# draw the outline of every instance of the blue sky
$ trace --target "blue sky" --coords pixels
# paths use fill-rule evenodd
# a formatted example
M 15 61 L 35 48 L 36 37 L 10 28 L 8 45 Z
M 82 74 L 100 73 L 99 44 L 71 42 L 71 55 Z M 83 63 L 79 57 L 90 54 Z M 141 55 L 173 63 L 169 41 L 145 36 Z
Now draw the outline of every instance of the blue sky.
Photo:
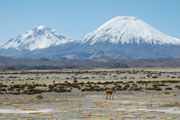
M 92 31 L 114 17 L 119 16 L 135 16 L 140 19 L 151 25 L 159 30 L 164 33 L 177 38 L 180 38 L 180 0 L 0 0 L 0 43 L 3 43 L 14 37 L 26 32 L 31 29 L 32 29 L 40 25 L 44 25 L 53 28 L 58 32 L 68 37 L 73 38 L 79 38 Z

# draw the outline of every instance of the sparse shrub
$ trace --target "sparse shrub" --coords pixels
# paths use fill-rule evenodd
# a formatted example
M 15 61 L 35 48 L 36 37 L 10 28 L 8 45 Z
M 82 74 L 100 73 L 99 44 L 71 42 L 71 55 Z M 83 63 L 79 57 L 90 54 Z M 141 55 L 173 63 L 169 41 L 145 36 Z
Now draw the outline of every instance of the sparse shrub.
M 164 94 L 171 94 L 169 92 L 165 91 Z
M 22 84 L 17 84 L 12 87 L 17 88 L 19 88 L 24 89 L 26 85 L 22 85 L 24 84 L 20 85 Z
M 168 88 L 165 88 L 165 90 L 174 90 L 170 87 L 166 87 Z
M 136 91 L 141 91 L 143 89 L 141 87 L 137 88 L 139 87 L 134 87 L 133 90 Z
M 178 85 L 174 86 L 178 89 L 180 89 L 180 86 Z
M 78 83 L 82 86 L 84 86 L 85 83 L 83 82 Z
M 137 84 L 133 83 L 132 86 L 134 87 L 138 87 Z
M 126 83 L 135 83 L 133 81 L 129 81 Z
M 123 90 L 127 90 L 130 86 L 131 85 L 127 84 L 121 89 Z
M 152 78 L 158 78 L 158 76 L 152 76 Z
M 78 83 L 77 78 L 75 76 L 73 80 L 74 83 Z
M 4 76 L 0 76 L 0 78 L 4 78 Z
M 21 93 L 24 94 L 30 95 L 35 94 L 40 94 L 45 91 L 37 89 L 27 89 L 29 90 L 25 90 Z
M 124 84 L 124 82 L 123 81 L 119 81 L 116 83 Z
M 65 87 L 57 87 L 59 88 L 55 88 L 54 91 L 55 92 L 71 92 L 71 89 L 68 89 L 70 90 L 63 88 Z
M 65 85 L 66 84 L 70 83 L 68 81 L 64 81 Z
M 16 89 L 14 88 L 16 87 L 12 86 L 6 90 L 10 91 L 14 91 Z
M 151 87 L 147 87 L 146 90 L 153 90 L 155 89 Z
M 19 88 L 16 89 L 18 96 L 20 93 L 21 89 Z
M 1 83 L 0 84 L 0 88 L 2 87 L 6 87 L 8 86 Z
M 118 89 L 115 90 L 119 91 L 122 91 L 122 86 L 118 85 L 116 88 Z
M 163 89 L 159 87 L 155 87 L 154 90 L 157 91 L 161 91 Z
M 41 95 L 36 96 L 37 99 L 43 99 L 43 96 Z

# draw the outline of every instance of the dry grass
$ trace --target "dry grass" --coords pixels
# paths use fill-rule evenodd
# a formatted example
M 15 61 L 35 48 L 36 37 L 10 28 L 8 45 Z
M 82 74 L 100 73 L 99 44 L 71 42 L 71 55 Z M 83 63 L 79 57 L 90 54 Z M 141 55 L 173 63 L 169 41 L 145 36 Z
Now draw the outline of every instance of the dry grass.
M 19 117 L 21 115 L 19 114 L 3 114 L 3 116 L 8 118 L 9 117 Z
M 18 120 L 35 120 L 32 118 L 21 118 Z
M 83 119 L 86 120 L 114 120 L 111 118 L 86 118 L 88 119 Z
M 57 118 L 59 119 L 45 119 L 48 120 L 63 120 L 61 119 Z
M 99 117 L 107 117 L 112 115 L 109 114 L 92 114 L 92 116 Z
M 175 120 L 175 118 L 173 117 L 171 118 L 161 118 L 158 120 Z
M 152 115 L 148 115 L 146 116 L 142 116 L 143 119 L 149 119 L 156 118 L 158 116 Z
M 42 116 L 50 116 L 57 113 L 58 112 L 49 112 L 45 113 L 41 112 L 36 112 L 38 113 L 30 113 L 32 114 Z
M 132 115 L 129 115 L 125 116 L 116 116 L 115 118 L 128 119 L 133 119 L 138 118 L 136 116 Z
M 21 110 L 26 110 L 24 111 L 28 110 L 26 111 L 33 110 L 40 110 L 40 108 L 18 108 Z

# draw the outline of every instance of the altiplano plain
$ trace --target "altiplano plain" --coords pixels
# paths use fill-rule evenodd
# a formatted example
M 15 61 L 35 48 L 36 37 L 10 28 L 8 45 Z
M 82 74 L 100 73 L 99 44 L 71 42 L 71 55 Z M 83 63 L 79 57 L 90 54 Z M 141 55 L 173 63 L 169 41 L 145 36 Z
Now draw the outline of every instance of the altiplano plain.
M 130 69 L 103 69 L 81 70 L 45 70 L 39 71 L 35 70 L 19 71 L 0 71 L 0 119 L 5 120 L 10 119 L 27 120 L 36 119 L 43 120 L 45 119 L 52 120 L 50 119 L 65 120 L 133 120 L 131 119 L 140 120 L 144 120 L 148 119 L 153 120 L 180 120 L 180 103 L 179 105 L 180 97 L 180 68 L 132 68 Z M 106 100 L 105 90 L 109 89 L 117 90 L 114 94 L 114 100 L 110 99 Z

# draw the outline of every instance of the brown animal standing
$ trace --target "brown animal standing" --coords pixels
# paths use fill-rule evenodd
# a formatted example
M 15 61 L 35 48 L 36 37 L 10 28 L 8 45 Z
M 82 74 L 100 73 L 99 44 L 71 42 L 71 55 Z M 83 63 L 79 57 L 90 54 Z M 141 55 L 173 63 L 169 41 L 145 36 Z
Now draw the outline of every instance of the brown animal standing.
M 106 89 L 106 98 L 107 100 L 109 95 L 109 99 L 115 100 L 114 99 L 113 95 L 116 91 L 117 90 L 112 90 L 108 89 L 107 91 Z

